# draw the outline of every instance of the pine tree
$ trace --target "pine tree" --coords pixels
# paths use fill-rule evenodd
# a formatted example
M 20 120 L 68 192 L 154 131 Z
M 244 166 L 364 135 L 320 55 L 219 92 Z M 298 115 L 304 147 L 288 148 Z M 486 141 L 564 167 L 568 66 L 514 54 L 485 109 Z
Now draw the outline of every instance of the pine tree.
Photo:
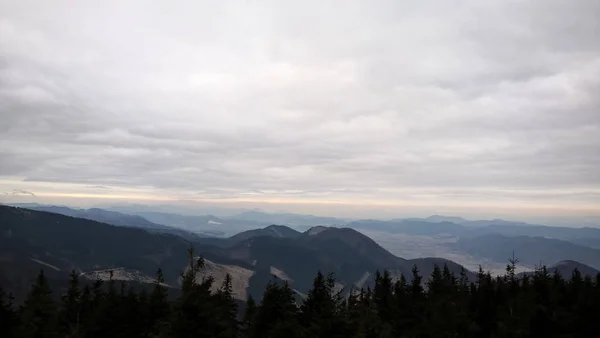
M 286 282 L 281 286 L 273 282 L 269 282 L 266 288 L 254 323 L 251 337 L 258 338 L 266 337 L 277 338 L 294 338 L 303 336 L 302 328 L 298 321 L 298 307 L 295 301 L 294 293 Z
M 535 306 L 532 319 L 531 317 L 531 330 L 542 336 L 548 336 L 555 330 L 551 318 L 552 306 L 550 296 L 550 278 L 547 270 L 545 266 L 536 267 L 534 273 L 532 283 Z
M 38 275 L 30 291 L 20 312 L 22 325 L 21 330 L 18 336 L 23 337 L 48 338 L 58 336 L 57 328 L 56 307 L 52 299 L 52 293 L 42 269 Z
M 149 322 L 150 330 L 153 334 L 157 334 L 160 332 L 164 332 L 168 331 L 168 324 L 167 320 L 170 311 L 168 299 L 168 289 L 164 284 L 165 282 L 164 275 L 161 269 L 159 268 L 156 274 L 156 280 L 154 283 L 154 287 L 149 297 L 148 302 Z
M 306 298 L 301 306 L 300 321 L 303 326 L 307 329 L 307 335 L 313 337 L 345 337 L 346 335 L 343 314 L 343 301 L 341 291 L 335 291 L 335 279 L 333 273 L 325 277 L 319 270 L 314 280 L 312 289 L 308 293 Z
M 375 305 L 377 308 L 378 313 L 381 318 L 383 322 L 389 323 L 392 319 L 393 313 L 393 283 L 389 271 L 385 270 L 383 274 L 381 274 L 377 271 L 376 273 L 374 290 L 373 296 Z
M 410 307 L 410 303 L 408 291 L 408 284 L 405 277 L 402 273 L 399 278 L 394 285 L 394 290 L 393 294 L 394 300 L 394 314 L 393 329 L 394 335 L 398 337 L 403 335 L 407 329 L 409 324 L 411 311 Z
M 364 293 L 365 293 L 364 289 L 358 290 L 360 291 L 351 290 L 347 300 L 346 318 L 347 324 L 347 330 L 355 337 L 365 337 L 364 324 L 364 317 L 363 315 L 365 312 L 363 308 L 362 298 Z
M 254 299 L 250 294 L 247 299 L 242 322 L 241 332 L 243 337 L 254 337 L 253 331 L 255 318 L 258 311 L 258 308 Z
M 216 309 L 218 312 L 218 318 L 216 332 L 217 330 L 217 337 L 224 338 L 234 338 L 238 336 L 238 328 L 239 324 L 237 320 L 237 305 L 233 297 L 232 284 L 232 279 L 230 274 L 227 273 L 222 284 L 215 296 L 216 304 L 217 302 Z
M 422 277 L 419 273 L 418 267 L 415 264 L 412 269 L 412 279 L 408 288 L 409 302 L 409 311 L 407 320 L 409 329 L 407 333 L 410 336 L 417 336 L 419 332 L 423 332 L 425 325 L 425 295 L 422 283 Z
M 13 295 L 5 293 L 0 285 L 0 332 L 4 332 L 7 337 L 13 337 L 15 333 L 15 330 L 18 324 L 17 320 L 16 313 L 13 307 Z
M 201 338 L 204 337 L 214 337 L 216 334 L 216 313 L 214 310 L 215 304 L 210 292 L 214 279 L 211 277 L 203 277 L 200 283 L 197 282 L 197 275 L 204 267 L 205 263 L 203 257 L 195 258 L 193 248 L 188 249 L 188 267 L 186 271 L 181 273 L 181 294 L 174 304 L 171 319 L 171 325 L 168 335 L 185 337 L 192 336 Z
M 427 325 L 426 330 L 430 336 L 442 336 L 444 332 L 457 332 L 457 327 L 456 310 L 454 300 L 456 284 L 454 284 L 456 279 L 452 275 L 446 265 L 443 270 L 435 265 L 427 284 L 427 296 L 426 311 Z
M 80 309 L 79 322 L 79 331 L 82 336 L 86 336 L 89 329 L 94 326 L 92 322 L 94 321 L 93 315 L 94 311 L 94 307 L 92 299 L 92 291 L 89 285 L 87 283 L 82 289 L 80 295 L 80 300 L 79 305 Z
M 483 336 L 489 336 L 494 330 L 496 323 L 496 308 L 494 302 L 495 298 L 494 289 L 494 283 L 490 273 L 489 272 L 485 273 L 480 265 L 477 276 L 477 287 L 474 294 L 475 311 L 474 318 L 475 330 L 471 333 Z
M 81 292 L 79 288 L 79 276 L 74 269 L 70 275 L 69 286 L 66 293 L 61 298 L 61 308 L 59 314 L 59 323 L 60 331 L 69 337 L 81 337 L 82 334 L 80 326 L 81 306 Z

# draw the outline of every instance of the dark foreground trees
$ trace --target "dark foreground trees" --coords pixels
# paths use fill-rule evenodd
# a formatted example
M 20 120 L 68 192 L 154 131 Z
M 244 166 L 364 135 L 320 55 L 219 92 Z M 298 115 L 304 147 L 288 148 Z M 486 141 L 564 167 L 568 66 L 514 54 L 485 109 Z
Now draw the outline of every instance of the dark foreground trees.
M 475 281 L 469 281 L 464 272 L 457 277 L 445 267 L 436 267 L 423 284 L 416 266 L 411 276 L 394 278 L 386 271 L 377 274 L 372 288 L 348 290 L 336 285 L 333 275 L 316 274 L 312 289 L 305 295 L 301 295 L 284 282 L 275 280 L 267 285 L 261 301 L 249 298 L 243 311 L 238 311 L 232 289 L 232 280 L 229 275 L 219 287 L 213 287 L 213 278 L 200 278 L 198 274 L 205 263 L 190 252 L 190 265 L 181 277 L 181 291 L 176 299 L 170 300 L 160 270 L 157 274 L 157 281 L 150 292 L 134 290 L 112 281 L 83 285 L 76 273 L 72 274 L 67 289 L 58 300 L 53 297 L 44 273 L 40 273 L 25 302 L 17 307 L 10 296 L 0 289 L 0 332 L 2 337 L 218 337 L 286 338 L 355 337 L 373 338 L 390 337 L 600 337 L 600 275 L 595 278 L 584 277 L 577 271 L 565 278 L 541 268 L 530 275 L 516 277 L 513 265 L 508 265 L 506 276 L 494 277 L 480 270 Z

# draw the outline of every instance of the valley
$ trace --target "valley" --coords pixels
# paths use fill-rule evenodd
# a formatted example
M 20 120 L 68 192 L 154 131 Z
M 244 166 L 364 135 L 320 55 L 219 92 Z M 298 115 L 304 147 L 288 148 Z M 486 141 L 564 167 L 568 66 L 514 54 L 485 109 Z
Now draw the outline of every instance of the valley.
M 510 256 L 503 261 L 493 259 L 484 257 L 475 257 L 466 253 L 451 248 L 448 244 L 455 243 L 458 239 L 454 237 L 437 237 L 413 235 L 401 234 L 394 234 L 378 231 L 360 230 L 360 232 L 370 237 L 391 253 L 397 256 L 409 259 L 413 259 L 425 257 L 441 257 L 455 262 L 472 271 L 477 271 L 480 265 L 485 271 L 489 271 L 494 275 L 501 275 L 505 273 L 507 263 Z M 536 267 L 529 265 L 517 264 L 517 272 L 531 271 Z

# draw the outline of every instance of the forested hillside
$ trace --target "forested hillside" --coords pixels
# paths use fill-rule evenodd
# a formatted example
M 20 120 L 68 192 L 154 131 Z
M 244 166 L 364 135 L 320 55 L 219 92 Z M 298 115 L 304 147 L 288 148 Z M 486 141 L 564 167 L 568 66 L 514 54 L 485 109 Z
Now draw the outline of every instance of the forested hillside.
M 506 276 L 494 278 L 480 270 L 475 282 L 469 282 L 465 274 L 455 275 L 446 268 L 435 267 L 423 286 L 418 269 L 414 268 L 412 274 L 394 281 L 388 272 L 376 273 L 374 288 L 358 289 L 346 296 L 335 289 L 335 276 L 318 273 L 305 299 L 299 301 L 286 281 L 276 280 L 269 282 L 261 300 L 248 299 L 242 313 L 238 313 L 238 307 L 232 295 L 232 278 L 228 275 L 216 292 L 210 292 L 214 280 L 209 277 L 198 280 L 196 275 L 204 268 L 204 259 L 196 259 L 191 251 L 189 265 L 182 275 L 181 293 L 176 299 L 168 300 L 166 287 L 162 285 L 162 271 L 157 272 L 157 281 L 150 292 L 139 291 L 111 280 L 82 286 L 77 273 L 72 274 L 66 290 L 56 303 L 45 275 L 41 271 L 22 306 L 16 307 L 5 293 L 0 291 L 0 329 L 4 337 L 248 337 L 256 338 L 335 337 L 597 337 L 597 320 L 600 316 L 600 273 L 595 279 L 584 277 L 576 270 L 565 278 L 558 274 L 550 274 L 543 266 L 531 276 L 516 277 L 513 265 L 508 265 Z

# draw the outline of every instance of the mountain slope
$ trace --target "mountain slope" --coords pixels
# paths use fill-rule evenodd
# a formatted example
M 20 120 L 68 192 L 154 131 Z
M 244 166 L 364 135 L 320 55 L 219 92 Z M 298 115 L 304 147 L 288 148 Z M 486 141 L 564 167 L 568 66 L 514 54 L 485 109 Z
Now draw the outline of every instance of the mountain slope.
M 190 240 L 198 239 L 201 237 L 196 234 L 180 229 L 151 222 L 141 216 L 124 214 L 119 212 L 111 211 L 97 208 L 85 209 L 77 209 L 61 206 L 32 205 L 26 209 L 41 211 L 56 213 L 68 216 L 87 219 L 118 226 L 123 226 L 147 229 L 149 231 L 172 234 L 177 235 Z
M 228 238 L 233 242 L 238 242 L 249 239 L 253 237 L 266 236 L 270 237 L 287 238 L 294 238 L 299 237 L 301 233 L 291 228 L 285 226 L 277 225 L 271 225 L 264 228 L 245 231 L 237 234 Z
M 138 270 L 152 277 L 158 268 L 162 268 L 169 283 L 176 283 L 178 275 L 186 260 L 186 250 L 191 244 L 180 237 L 168 234 L 150 233 L 142 229 L 114 226 L 90 220 L 53 213 L 10 207 L 0 206 L 0 254 L 4 266 L 25 260 L 33 262 L 39 272 L 40 263 L 33 260 L 44 262 L 46 267 L 51 266 L 56 267 L 45 270 L 57 270 L 68 273 L 72 269 L 80 271 L 88 271 L 121 267 Z
M 582 276 L 588 276 L 592 278 L 596 278 L 600 271 L 589 266 L 576 261 L 570 260 L 565 260 L 552 265 L 547 267 L 547 271 L 552 274 L 558 273 L 566 279 L 570 279 L 576 268 Z M 532 275 L 536 272 L 532 271 L 526 271 L 518 274 L 519 277 L 526 275 Z
M 568 279 L 576 268 L 582 275 L 587 276 L 595 277 L 600 271 L 589 266 L 576 261 L 570 260 L 566 260 L 557 263 L 549 267 L 547 271 L 553 272 L 557 272 Z
M 310 242 L 314 243 L 318 241 L 330 243 L 340 242 L 356 250 L 361 257 L 365 257 L 374 263 L 381 266 L 393 266 L 405 260 L 395 256 L 383 248 L 373 240 L 367 236 L 353 229 L 349 228 L 323 227 L 314 227 L 303 233 L 299 240 L 306 243 Z

